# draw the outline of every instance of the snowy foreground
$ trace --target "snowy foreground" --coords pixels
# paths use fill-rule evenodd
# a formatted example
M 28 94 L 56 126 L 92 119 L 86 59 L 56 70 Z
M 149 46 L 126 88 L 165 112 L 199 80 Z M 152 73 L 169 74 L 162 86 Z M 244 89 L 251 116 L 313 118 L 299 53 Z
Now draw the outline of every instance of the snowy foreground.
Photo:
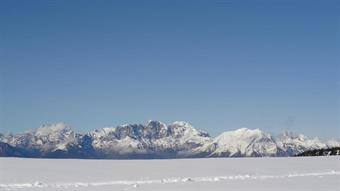
M 34 190 L 94 190 L 98 191 L 115 190 L 207 190 L 235 190 L 239 191 L 250 190 L 309 190 L 307 191 L 316 190 L 320 191 L 333 190 L 340 191 L 340 156 L 330 157 L 268 158 L 231 158 L 187 159 L 159 160 L 88 160 L 66 159 L 35 159 L 13 158 L 0 158 L 0 190 L 21 190 L 25 191 Z

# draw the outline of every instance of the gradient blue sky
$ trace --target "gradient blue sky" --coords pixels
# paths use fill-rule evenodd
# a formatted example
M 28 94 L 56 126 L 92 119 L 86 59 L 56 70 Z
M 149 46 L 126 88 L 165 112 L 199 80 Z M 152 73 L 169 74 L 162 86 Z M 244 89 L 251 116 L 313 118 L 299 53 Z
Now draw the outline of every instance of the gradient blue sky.
M 66 0 L 42 1 L 5 1 L 0 1 L 0 105 L 0 130 L 16 132 L 37 127 L 44 123 L 52 123 L 63 121 L 70 125 L 77 131 L 84 132 L 106 126 L 114 126 L 125 123 L 144 123 L 150 119 L 160 120 L 167 123 L 177 120 L 185 120 L 213 135 L 240 127 L 257 128 L 276 133 L 287 130 L 303 133 L 309 136 L 332 137 L 339 137 L 339 70 L 339 1 L 305 1 L 301 0 L 242 1 L 125 1 L 70 1 Z

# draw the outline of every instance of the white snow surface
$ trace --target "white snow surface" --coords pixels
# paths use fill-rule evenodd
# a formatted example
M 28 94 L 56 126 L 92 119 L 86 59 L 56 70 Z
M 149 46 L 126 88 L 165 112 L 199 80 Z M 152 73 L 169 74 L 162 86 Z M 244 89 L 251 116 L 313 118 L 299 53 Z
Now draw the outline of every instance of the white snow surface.
M 151 160 L 90 160 L 68 159 L 42 159 L 8 158 L 0 158 L 0 190 L 10 190 L 35 191 L 56 190 L 77 191 L 83 190 L 87 191 L 92 190 L 98 191 L 127 190 L 196 190 L 209 190 L 217 191 L 228 190 L 247 191 L 254 190 L 269 191 L 276 190 L 281 191 L 285 190 L 294 191 L 340 191 L 340 156 L 334 156 L 332 157 L 284 157 L 274 158 L 270 157 L 250 158 L 217 158 L 195 159 Z

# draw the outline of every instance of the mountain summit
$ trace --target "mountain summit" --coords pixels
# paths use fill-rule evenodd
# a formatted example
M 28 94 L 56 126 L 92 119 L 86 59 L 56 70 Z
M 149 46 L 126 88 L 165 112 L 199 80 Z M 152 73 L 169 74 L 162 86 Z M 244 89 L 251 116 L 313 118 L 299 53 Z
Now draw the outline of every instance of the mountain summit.
M 116 127 L 107 127 L 95 130 L 85 134 L 76 133 L 67 125 L 63 123 L 44 125 L 36 129 L 31 130 L 13 135 L 8 135 L 0 134 L 0 156 L 38 157 L 69 158 L 110 158 L 114 159 L 133 158 L 174 158 L 197 157 L 251 157 L 274 156 L 293 156 L 306 151 L 316 149 L 323 149 L 340 146 L 340 141 L 334 139 L 323 141 L 316 138 L 311 139 L 303 135 L 286 132 L 275 137 L 258 129 L 253 129 L 242 128 L 232 131 L 224 132 L 215 138 L 210 137 L 208 133 L 194 128 L 191 124 L 181 121 L 177 121 L 170 124 L 150 120 L 145 125 L 139 124 L 130 124 L 120 125 Z

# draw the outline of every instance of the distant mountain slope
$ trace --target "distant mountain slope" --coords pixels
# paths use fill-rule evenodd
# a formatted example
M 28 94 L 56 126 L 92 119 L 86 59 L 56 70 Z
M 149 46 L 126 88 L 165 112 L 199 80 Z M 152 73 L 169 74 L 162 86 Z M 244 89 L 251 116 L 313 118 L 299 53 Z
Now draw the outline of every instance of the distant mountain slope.
M 246 128 L 242 128 L 237 130 L 225 132 L 220 135 L 214 139 L 211 144 L 207 146 L 211 152 L 210 157 L 233 157 L 252 156 L 256 157 L 263 156 L 280 156 L 281 149 L 277 147 L 276 143 L 273 137 L 267 133 L 263 132 L 259 129 L 251 130 Z
M 110 158 L 122 159 L 127 158 L 131 159 L 144 158 L 170 158 L 203 157 L 251 157 L 274 156 L 294 156 L 303 152 L 315 149 L 325 149 L 340 146 L 340 141 L 333 139 L 323 141 L 316 138 L 310 139 L 303 135 L 299 135 L 292 133 L 284 133 L 275 137 L 258 129 L 253 130 L 245 128 L 225 132 L 214 138 L 210 137 L 208 133 L 195 129 L 193 126 L 186 122 L 177 121 L 168 125 L 158 121 L 149 121 L 145 125 L 137 124 L 128 124 L 115 127 L 108 127 L 95 130 L 85 134 L 76 133 L 67 125 L 63 123 L 44 125 L 36 129 L 13 135 L 6 135 L 0 134 L 0 146 L 1 156 L 33 157 L 56 158 Z
M 297 156 L 327 156 L 340 155 L 340 147 L 335 147 L 331 148 L 317 149 L 305 151 L 301 153 L 296 155 Z
M 6 143 L 0 142 L 0 157 L 12 157 L 10 156 L 19 157 L 24 157 L 24 155 L 21 151 L 14 147 Z

